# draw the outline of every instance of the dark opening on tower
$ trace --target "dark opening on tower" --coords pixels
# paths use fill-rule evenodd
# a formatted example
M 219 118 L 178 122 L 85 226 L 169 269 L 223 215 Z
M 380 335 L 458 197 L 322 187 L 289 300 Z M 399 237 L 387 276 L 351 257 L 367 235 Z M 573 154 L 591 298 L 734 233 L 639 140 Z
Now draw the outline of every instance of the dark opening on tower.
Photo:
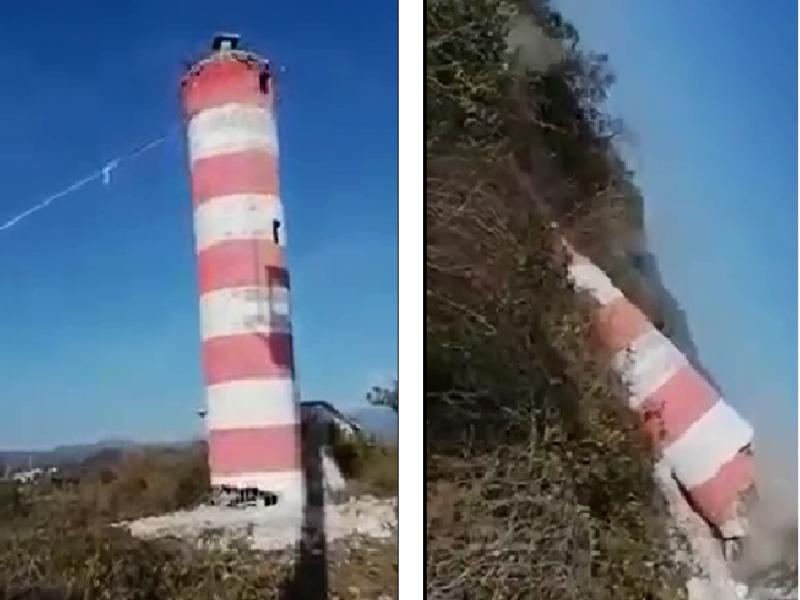
M 271 77 L 269 67 L 265 65 L 262 69 L 259 74 L 259 90 L 264 94 L 269 94 L 269 85 Z
M 280 230 L 281 224 L 279 220 L 274 219 L 272 223 L 272 227 L 273 241 L 276 245 L 280 245 Z

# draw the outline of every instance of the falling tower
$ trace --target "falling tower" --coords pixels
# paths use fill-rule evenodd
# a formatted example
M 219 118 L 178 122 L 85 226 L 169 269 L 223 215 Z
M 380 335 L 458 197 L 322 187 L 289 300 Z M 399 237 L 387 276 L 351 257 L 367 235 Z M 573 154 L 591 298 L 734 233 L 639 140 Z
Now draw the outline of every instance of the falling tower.
M 300 463 L 299 413 L 295 389 L 293 347 L 289 300 L 289 277 L 285 259 L 286 234 L 278 180 L 278 145 L 274 109 L 274 84 L 268 61 L 240 48 L 237 35 L 217 35 L 210 54 L 190 66 L 180 82 L 191 174 L 195 239 L 198 269 L 202 359 L 206 390 L 206 417 L 211 483 L 213 488 L 274 494 L 281 498 L 300 498 L 304 490 Z
M 568 247 L 570 258 L 569 272 L 575 286 L 592 298 L 593 314 L 598 335 L 611 359 L 611 366 L 629 387 L 628 406 L 638 414 L 660 457 L 660 473 L 669 472 L 670 483 L 675 483 L 683 493 L 672 497 L 676 502 L 687 500 L 687 507 L 704 519 L 712 534 L 723 542 L 722 549 L 731 556 L 749 533 L 748 514 L 757 496 L 752 426 L 730 406 L 715 387 L 711 385 L 686 357 L 611 280 L 608 275 L 587 257 Z

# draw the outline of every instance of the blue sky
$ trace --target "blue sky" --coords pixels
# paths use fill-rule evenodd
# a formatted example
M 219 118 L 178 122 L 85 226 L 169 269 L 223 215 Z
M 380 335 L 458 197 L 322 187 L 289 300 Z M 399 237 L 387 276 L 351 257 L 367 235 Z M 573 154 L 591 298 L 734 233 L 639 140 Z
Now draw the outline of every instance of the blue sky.
M 797 438 L 797 113 L 797 3 L 769 0 L 758 3 L 735 0 L 648 2 L 632 0 L 587 1 L 563 0 L 559 3 L 579 28 L 586 47 L 608 53 L 618 77 L 610 107 L 625 120 L 635 139 L 630 153 L 645 193 L 650 237 L 668 285 L 688 313 L 691 328 L 702 359 L 723 388 L 730 402 L 754 422 L 758 435 L 767 445 L 778 444 L 793 457 Z
M 286 69 L 279 81 L 283 195 L 290 245 L 298 371 L 303 396 L 357 404 L 371 385 L 396 375 L 397 355 L 397 6 L 363 0 L 348 2 L 171 2 L 139 0 L 102 4 L 87 1 L 14 3 L 4 7 L 0 26 L 0 77 L 6 82 L 0 104 L 0 181 L 0 222 L 88 174 L 109 159 L 169 130 L 179 119 L 178 86 L 183 60 L 200 55 L 218 30 L 240 31 L 246 43 Z M 161 440 L 192 435 L 201 429 L 193 413 L 202 400 L 190 197 L 182 139 L 175 135 L 166 144 L 117 170 L 109 187 L 95 182 L 0 235 L 0 385 L 3 415 L 0 419 L 0 447 L 38 447 L 118 436 Z

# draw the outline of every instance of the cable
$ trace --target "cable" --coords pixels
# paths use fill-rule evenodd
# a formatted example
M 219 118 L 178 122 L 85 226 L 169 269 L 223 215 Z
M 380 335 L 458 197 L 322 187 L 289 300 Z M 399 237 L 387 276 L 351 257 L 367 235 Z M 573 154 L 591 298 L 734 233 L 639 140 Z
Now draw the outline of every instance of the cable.
M 124 162 L 130 161 L 149 151 L 158 147 L 173 135 L 174 131 L 171 131 L 146 143 L 128 153 L 106 161 L 102 167 L 58 192 L 46 198 L 37 204 L 12 217 L 0 225 L 0 234 L 12 228 L 30 216 L 49 207 L 55 201 L 80 189 L 96 180 L 101 180 L 104 186 L 110 184 L 112 172 L 118 168 Z

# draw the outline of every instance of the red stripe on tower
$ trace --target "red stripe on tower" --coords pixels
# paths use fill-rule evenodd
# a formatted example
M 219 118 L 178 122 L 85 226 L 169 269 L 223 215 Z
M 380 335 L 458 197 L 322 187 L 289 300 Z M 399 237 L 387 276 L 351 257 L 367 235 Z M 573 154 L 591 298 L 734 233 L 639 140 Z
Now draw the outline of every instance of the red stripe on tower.
M 182 105 L 187 124 L 198 268 L 203 363 L 206 389 L 209 460 L 212 486 L 250 487 L 300 499 L 303 491 L 289 298 L 289 278 L 284 259 L 285 236 L 283 212 L 279 196 L 277 135 L 273 110 L 272 83 L 266 61 L 251 53 L 238 50 L 235 36 L 217 36 L 212 54 L 191 67 L 182 82 Z
M 194 202 L 197 206 L 210 199 L 245 193 L 267 196 L 274 196 L 278 194 L 277 158 L 269 152 L 252 151 L 236 152 L 198 159 L 193 165 L 191 178 Z

